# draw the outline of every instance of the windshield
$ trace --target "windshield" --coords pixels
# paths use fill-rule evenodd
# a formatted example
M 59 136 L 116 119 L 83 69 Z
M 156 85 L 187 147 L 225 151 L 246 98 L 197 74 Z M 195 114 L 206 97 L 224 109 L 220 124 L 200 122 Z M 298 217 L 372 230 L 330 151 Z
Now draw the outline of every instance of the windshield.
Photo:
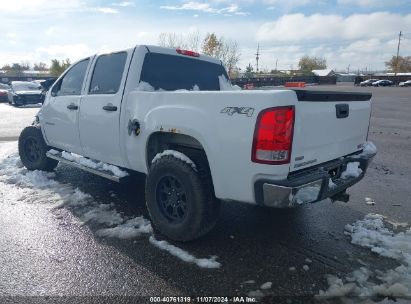
M 223 65 L 186 57 L 155 53 L 146 54 L 141 73 L 141 81 L 150 84 L 156 90 L 162 89 L 169 91 L 173 91 L 182 89 L 191 90 L 195 87 L 203 91 L 215 91 L 220 90 L 219 77 L 224 74 L 228 80 L 228 77 Z
M 37 90 L 41 90 L 41 86 L 39 84 L 30 82 L 20 82 L 16 83 L 12 83 L 12 87 L 14 91 L 26 91 Z

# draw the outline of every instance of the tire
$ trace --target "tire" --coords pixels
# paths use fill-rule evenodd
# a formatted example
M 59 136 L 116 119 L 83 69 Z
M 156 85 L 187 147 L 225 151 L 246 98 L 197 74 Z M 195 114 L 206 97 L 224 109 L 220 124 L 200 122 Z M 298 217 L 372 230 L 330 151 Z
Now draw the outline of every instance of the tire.
M 147 206 L 154 228 L 162 234 L 170 239 L 175 241 L 186 242 L 200 238 L 210 231 L 215 225 L 218 218 L 220 207 L 220 201 L 215 198 L 210 175 L 205 168 L 206 166 L 196 165 L 198 171 L 196 171 L 187 163 L 171 155 L 164 155 L 152 164 L 146 179 L 146 200 Z
M 21 133 L 19 138 L 18 147 L 20 158 L 24 166 L 29 170 L 34 170 L 51 171 L 58 165 L 58 161 L 51 159 L 46 156 L 46 153 L 49 149 L 45 142 L 40 128 L 33 126 L 29 126 L 24 129 Z

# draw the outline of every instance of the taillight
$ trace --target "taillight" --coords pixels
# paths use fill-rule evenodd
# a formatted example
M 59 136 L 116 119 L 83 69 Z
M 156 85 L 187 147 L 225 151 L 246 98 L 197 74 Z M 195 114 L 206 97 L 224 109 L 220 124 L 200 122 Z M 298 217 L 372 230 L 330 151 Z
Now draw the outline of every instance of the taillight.
M 258 115 L 254 135 L 252 150 L 252 161 L 257 163 L 272 164 L 282 164 L 289 163 L 291 154 L 293 131 L 295 111 L 293 106 L 270 108 L 263 111 Z
M 176 52 L 179 54 L 193 57 L 200 57 L 200 54 L 196 52 L 188 50 L 183 50 L 178 48 L 177 50 L 176 48 Z

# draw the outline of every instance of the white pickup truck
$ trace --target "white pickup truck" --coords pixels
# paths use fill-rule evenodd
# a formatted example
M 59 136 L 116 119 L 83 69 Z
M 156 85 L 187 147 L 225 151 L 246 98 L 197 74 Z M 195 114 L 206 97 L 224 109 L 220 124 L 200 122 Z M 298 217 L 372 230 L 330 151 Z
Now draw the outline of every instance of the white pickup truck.
M 377 150 L 367 140 L 371 108 L 371 93 L 346 93 L 297 90 L 241 91 L 231 85 L 221 61 L 190 51 L 149 46 L 139 46 L 124 51 L 88 57 L 72 65 L 54 84 L 48 92 L 43 106 L 33 124 L 22 131 L 19 141 L 19 151 L 22 163 L 30 170 L 53 170 L 60 161 L 120 182 L 128 178 L 126 174 L 135 171 L 146 174 L 146 196 L 147 206 L 154 228 L 173 240 L 186 241 L 196 239 L 211 230 L 216 221 L 221 200 L 241 202 L 271 207 L 290 207 L 319 201 L 329 197 L 335 200 L 348 200 L 345 189 L 360 181 Z

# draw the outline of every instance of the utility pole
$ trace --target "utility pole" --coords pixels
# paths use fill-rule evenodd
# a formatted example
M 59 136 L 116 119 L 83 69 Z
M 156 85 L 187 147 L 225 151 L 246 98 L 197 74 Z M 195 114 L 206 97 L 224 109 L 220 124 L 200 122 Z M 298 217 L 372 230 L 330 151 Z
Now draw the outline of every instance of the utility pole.
M 401 41 L 402 31 L 400 31 L 398 40 L 397 53 L 396 59 L 395 72 L 395 76 L 397 76 L 398 69 L 399 63 L 399 57 L 400 45 Z
M 258 74 L 259 70 L 259 57 L 260 59 L 259 54 L 260 56 L 259 49 L 259 45 L 258 43 L 257 53 L 255 54 L 256 56 L 256 71 Z
M 277 70 L 278 58 L 276 60 L 275 70 L 277 73 Z

